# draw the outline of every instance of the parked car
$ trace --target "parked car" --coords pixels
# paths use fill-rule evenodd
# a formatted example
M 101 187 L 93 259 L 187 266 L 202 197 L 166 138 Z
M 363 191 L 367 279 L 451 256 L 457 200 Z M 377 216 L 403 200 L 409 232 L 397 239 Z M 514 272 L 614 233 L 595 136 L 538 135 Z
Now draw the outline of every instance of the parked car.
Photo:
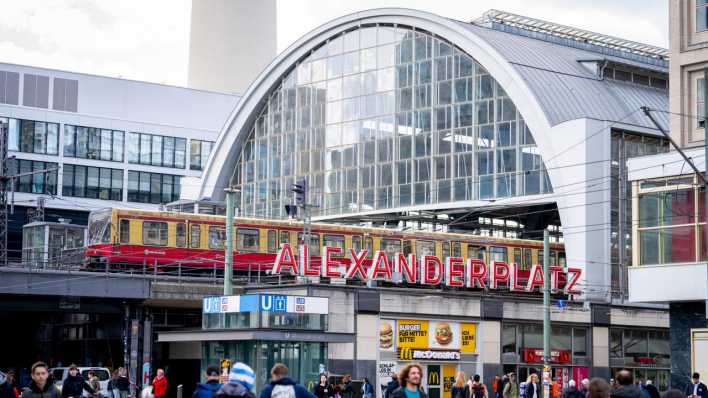
M 110 379 L 110 372 L 107 368 L 99 367 L 78 367 L 80 373 L 85 380 L 89 383 L 89 377 L 88 375 L 89 371 L 93 371 L 98 378 L 101 388 L 101 395 L 105 397 L 108 396 L 108 383 Z M 61 389 L 64 381 L 69 374 L 69 367 L 58 367 L 50 369 L 50 373 L 53 377 L 57 386 Z M 88 397 L 89 393 L 84 390 L 82 395 L 84 397 Z

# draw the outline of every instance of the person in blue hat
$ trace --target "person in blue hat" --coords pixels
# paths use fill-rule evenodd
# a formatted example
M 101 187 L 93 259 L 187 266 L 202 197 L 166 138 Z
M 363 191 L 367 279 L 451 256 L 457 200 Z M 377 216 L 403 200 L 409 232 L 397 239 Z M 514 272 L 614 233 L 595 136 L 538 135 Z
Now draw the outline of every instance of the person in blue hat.
M 255 395 L 251 391 L 255 382 L 255 373 L 249 366 L 241 362 L 237 362 L 232 367 L 229 377 L 228 382 L 222 386 L 216 394 L 216 397 L 223 398 L 255 398 Z

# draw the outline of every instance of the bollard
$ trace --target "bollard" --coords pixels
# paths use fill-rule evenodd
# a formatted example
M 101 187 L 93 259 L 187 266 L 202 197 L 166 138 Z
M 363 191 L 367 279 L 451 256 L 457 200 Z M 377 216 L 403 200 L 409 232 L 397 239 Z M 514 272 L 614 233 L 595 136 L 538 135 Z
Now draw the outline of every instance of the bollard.
M 183 396 L 183 385 L 181 384 L 177 386 L 177 398 L 182 398 Z

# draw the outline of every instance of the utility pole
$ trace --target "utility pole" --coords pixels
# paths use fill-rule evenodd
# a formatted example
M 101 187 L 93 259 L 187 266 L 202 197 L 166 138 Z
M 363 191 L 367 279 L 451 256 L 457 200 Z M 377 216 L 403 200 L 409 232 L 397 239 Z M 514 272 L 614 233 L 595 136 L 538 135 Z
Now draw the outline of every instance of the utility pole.
M 543 394 L 545 398 L 549 398 L 550 382 L 550 364 L 551 354 L 550 339 L 551 335 L 550 312 L 550 276 L 549 245 L 549 230 L 546 228 L 543 235 L 543 274 L 544 278 L 543 299 L 543 330 L 544 336 L 543 340 L 544 350 L 543 389 Z
M 234 219 L 235 197 L 238 190 L 231 187 L 226 189 L 225 188 L 226 196 L 226 238 L 225 253 L 224 280 L 223 293 L 225 297 L 233 294 L 233 287 L 232 283 L 233 273 L 233 257 Z
M 308 204 L 308 187 L 307 178 L 299 178 L 292 187 L 292 191 L 295 197 L 295 206 L 302 209 L 303 229 L 303 240 L 302 245 L 299 246 L 299 257 L 301 265 L 301 268 L 304 268 L 305 264 L 309 262 L 309 250 L 311 230 L 311 222 L 310 207 Z M 305 247 L 308 246 L 307 259 L 305 255 Z
M 7 244 L 8 216 L 7 186 L 9 181 L 11 180 L 8 174 L 8 150 L 7 146 L 8 140 L 8 128 L 7 124 L 0 121 L 0 265 L 7 266 L 7 256 L 8 248 Z

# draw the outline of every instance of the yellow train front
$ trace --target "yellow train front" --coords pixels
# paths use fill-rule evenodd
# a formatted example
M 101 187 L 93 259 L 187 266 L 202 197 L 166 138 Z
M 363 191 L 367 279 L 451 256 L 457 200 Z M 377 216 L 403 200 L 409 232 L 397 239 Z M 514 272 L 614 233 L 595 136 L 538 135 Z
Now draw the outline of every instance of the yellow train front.
M 197 273 L 210 273 L 224 268 L 225 228 L 225 217 L 221 216 L 162 211 L 151 211 L 128 209 L 106 209 L 90 213 L 89 222 L 89 240 L 86 251 L 88 267 L 107 266 L 111 269 L 140 268 L 161 272 L 179 269 Z M 542 241 L 479 236 L 466 234 L 418 231 L 412 232 L 378 228 L 316 223 L 312 225 L 310 248 L 311 261 L 320 261 L 321 246 L 340 247 L 343 253 L 348 253 L 350 248 L 358 251 L 366 248 L 370 260 L 374 251 L 382 250 L 391 258 L 398 253 L 444 257 L 478 258 L 488 264 L 495 261 L 517 263 L 527 274 L 532 264 L 543 264 Z M 270 270 L 281 243 L 303 242 L 302 223 L 297 221 L 236 218 L 234 222 L 234 275 Z M 562 244 L 551 244 L 550 265 L 565 267 L 566 263 Z M 340 262 L 349 265 L 349 255 L 342 255 Z M 364 264 L 368 268 L 370 261 Z

